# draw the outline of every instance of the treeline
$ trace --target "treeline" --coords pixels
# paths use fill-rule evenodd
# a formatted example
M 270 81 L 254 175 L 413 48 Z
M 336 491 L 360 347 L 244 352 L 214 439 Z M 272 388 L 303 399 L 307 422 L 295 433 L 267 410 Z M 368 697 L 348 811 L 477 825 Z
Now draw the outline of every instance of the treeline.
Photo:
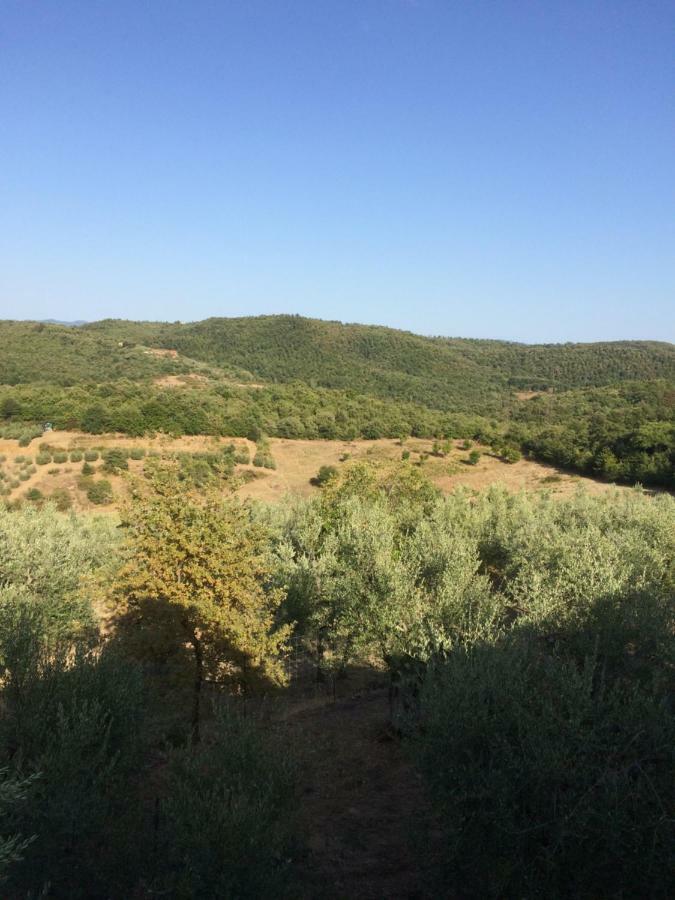
M 0 388 L 0 429 L 20 435 L 22 424 L 49 422 L 56 428 L 94 433 L 121 432 L 134 436 L 159 431 L 176 435 L 202 434 L 246 437 L 259 432 L 278 437 L 314 439 L 341 439 L 445 435 L 454 436 L 470 434 L 485 426 L 486 420 L 479 416 L 445 413 L 410 403 L 381 400 L 356 393 L 313 388 L 300 384 L 247 388 L 224 383 L 169 389 L 126 381 L 61 388 L 44 383 Z
M 672 896 L 673 880 L 675 726 L 673 718 L 675 503 L 669 495 L 648 499 L 640 491 L 560 501 L 494 490 L 441 497 L 415 467 L 353 466 L 327 479 L 318 497 L 275 507 L 241 505 L 234 497 L 194 491 L 161 466 L 137 490 L 120 530 L 109 523 L 58 515 L 52 508 L 0 514 L 0 662 L 3 715 L 0 725 L 0 868 L 4 896 L 105 897 L 113 896 L 258 897 L 302 896 L 303 839 L 292 815 L 299 801 L 291 756 L 273 728 L 259 727 L 253 699 L 264 692 L 273 699 L 287 682 L 283 661 L 290 634 L 303 643 L 325 677 L 349 676 L 350 666 L 377 659 L 392 675 L 395 726 L 430 789 L 444 833 L 435 896 L 506 897 Z M 105 639 L 98 628 L 100 611 L 106 610 Z M 246 718 L 236 697 L 250 699 Z M 220 697 L 212 710 L 207 691 Z
M 592 475 L 599 475 L 609 480 L 675 487 L 675 388 L 667 381 L 630 382 L 612 387 L 567 392 L 560 394 L 538 396 L 519 405 L 514 412 L 509 433 L 523 448 L 544 461 Z

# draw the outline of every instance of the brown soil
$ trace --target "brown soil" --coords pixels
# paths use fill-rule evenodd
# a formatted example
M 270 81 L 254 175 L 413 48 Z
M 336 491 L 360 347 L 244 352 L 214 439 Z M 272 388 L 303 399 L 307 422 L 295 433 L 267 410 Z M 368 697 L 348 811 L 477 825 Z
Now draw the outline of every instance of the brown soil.
M 518 400 L 528 400 L 538 396 L 542 395 L 547 392 L 541 391 L 520 391 L 515 393 L 515 395 Z
M 384 898 L 430 898 L 434 896 L 430 884 L 436 847 L 442 835 L 435 821 L 421 778 L 411 766 L 398 739 L 390 733 L 387 689 L 381 688 L 354 694 L 332 702 L 325 699 L 293 705 L 278 726 L 299 755 L 303 778 L 299 815 L 301 828 L 309 845 L 303 859 L 298 861 L 305 898 L 349 898 L 355 900 L 380 900 Z
M 190 373 L 183 375 L 167 375 L 156 378 L 154 383 L 160 387 L 171 388 L 177 388 L 191 385 L 200 384 L 208 382 L 208 377 L 195 373 Z

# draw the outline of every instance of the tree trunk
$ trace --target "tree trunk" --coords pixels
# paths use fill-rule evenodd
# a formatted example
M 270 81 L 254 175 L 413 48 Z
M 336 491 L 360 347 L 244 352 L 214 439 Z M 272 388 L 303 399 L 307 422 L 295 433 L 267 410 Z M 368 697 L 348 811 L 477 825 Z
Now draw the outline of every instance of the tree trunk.
M 194 743 L 199 743 L 200 739 L 201 694 L 203 679 L 203 660 L 201 640 L 195 635 L 192 636 L 192 646 L 194 651 L 195 667 L 195 676 L 193 692 L 192 727 L 192 739 Z

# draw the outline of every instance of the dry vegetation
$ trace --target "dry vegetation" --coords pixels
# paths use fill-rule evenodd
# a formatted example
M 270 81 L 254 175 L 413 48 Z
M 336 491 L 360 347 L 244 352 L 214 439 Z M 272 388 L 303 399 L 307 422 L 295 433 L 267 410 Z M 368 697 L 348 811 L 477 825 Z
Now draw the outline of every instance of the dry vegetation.
M 428 478 L 447 494 L 461 484 L 479 490 L 494 484 L 501 484 L 511 491 L 548 489 L 557 497 L 570 496 L 581 482 L 590 494 L 600 494 L 614 487 L 609 483 L 582 477 L 525 458 L 511 464 L 503 462 L 487 448 L 471 445 L 482 453 L 479 462 L 473 466 L 467 463 L 469 451 L 462 448 L 462 441 L 454 441 L 450 451 L 444 458 L 431 455 L 432 441 L 411 438 L 402 444 L 394 440 L 322 441 L 271 439 L 269 443 L 276 470 L 261 469 L 248 465 L 237 465 L 237 472 L 249 479 L 238 489 L 242 497 L 269 502 L 278 502 L 288 493 L 308 496 L 318 490 L 310 481 L 324 465 L 342 467 L 352 461 L 366 460 L 383 463 L 400 460 L 403 450 L 410 452 L 410 462 L 421 467 Z M 9 479 L 17 477 L 21 465 L 15 462 L 16 457 L 36 459 L 41 443 L 68 453 L 77 450 L 139 447 L 164 455 L 176 452 L 200 452 L 216 450 L 231 439 L 201 436 L 174 438 L 164 435 L 152 438 L 139 439 L 116 435 L 90 435 L 72 432 L 54 431 L 32 441 L 28 447 L 20 447 L 16 440 L 0 440 L 0 456 L 6 456 L 4 467 Z M 69 462 L 39 466 L 13 491 L 11 499 L 23 498 L 30 489 L 37 489 L 47 498 L 57 490 L 65 490 L 71 495 L 73 510 L 84 511 L 95 508 L 78 486 L 82 462 Z M 96 474 L 103 474 L 111 483 L 116 502 L 126 494 L 126 476 L 100 472 L 103 464 L 100 460 L 92 464 Z M 129 459 L 129 473 L 141 474 L 145 460 Z M 255 444 L 240 438 L 233 441 L 239 446 L 247 445 L 252 459 L 255 453 Z M 112 506 L 96 506 L 97 511 L 114 511 L 114 502 Z

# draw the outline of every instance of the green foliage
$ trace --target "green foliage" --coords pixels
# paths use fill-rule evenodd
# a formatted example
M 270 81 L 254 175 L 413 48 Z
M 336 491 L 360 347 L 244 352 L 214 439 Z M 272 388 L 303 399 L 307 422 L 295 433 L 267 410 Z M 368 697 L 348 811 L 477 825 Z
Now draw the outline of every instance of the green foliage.
M 477 465 L 480 460 L 481 456 L 481 452 L 474 448 L 469 454 L 467 458 L 468 463 L 473 466 Z
M 338 470 L 336 466 L 329 465 L 321 466 L 316 476 L 311 479 L 311 483 L 318 487 L 322 487 L 332 478 L 338 474 Z
M 52 457 L 50 453 L 44 452 L 39 452 L 36 456 L 36 463 L 41 466 L 46 465 L 52 462 Z
M 78 450 L 70 451 L 69 457 L 70 461 L 76 463 L 82 461 L 83 455 L 82 451 Z
M 84 462 L 81 470 L 82 476 L 86 477 L 94 474 L 95 468 L 88 463 L 89 462 Z
M 86 462 L 90 463 L 98 460 L 99 456 L 99 452 L 96 450 L 86 450 L 84 453 L 84 458 Z
M 286 751 L 267 737 L 250 716 L 245 718 L 233 707 L 222 704 L 218 708 L 208 741 L 172 751 L 168 760 L 165 798 L 161 804 L 157 871 L 152 881 L 153 892 L 174 897 L 289 897 L 289 864 L 294 843 L 296 798 L 294 771 Z
M 132 447 L 129 451 L 129 457 L 133 460 L 142 460 L 145 456 L 146 452 L 144 448 L 140 447 Z
M 123 605 L 122 624 L 135 629 L 151 652 L 173 652 L 188 645 L 194 661 L 194 701 L 192 723 L 194 739 L 200 737 L 201 691 L 205 677 L 247 689 L 257 684 L 279 684 L 285 679 L 278 659 L 290 629 L 276 627 L 276 613 L 282 599 L 282 591 L 269 589 L 270 572 L 266 552 L 266 531 L 250 521 L 248 513 L 234 498 L 223 498 L 218 492 L 206 493 L 206 499 L 192 497 L 170 469 L 158 469 L 150 486 L 150 496 L 137 496 L 129 509 L 126 524 L 129 537 L 127 562 L 117 575 L 115 593 Z
M 672 793 L 675 734 L 672 718 L 666 713 L 663 693 L 656 687 L 607 681 L 600 664 L 591 657 L 581 663 L 542 650 L 534 642 L 502 642 L 455 650 L 427 683 L 423 698 L 425 734 L 419 741 L 420 760 L 448 829 L 444 888 L 471 896 L 613 896 L 626 891 L 633 896 L 666 896 L 669 890 L 673 826 L 665 811 Z
M 65 464 L 68 460 L 68 454 L 62 451 L 58 451 L 53 454 L 53 462 L 59 464 Z
M 116 474 L 129 468 L 127 451 L 122 448 L 115 447 L 107 449 L 103 453 L 103 470 L 108 473 L 112 474 Z
M 113 498 L 113 493 L 111 483 L 105 479 L 100 479 L 87 486 L 86 491 L 86 495 L 89 501 L 96 505 L 105 505 L 111 503 Z
M 28 501 L 35 502 L 43 500 L 43 494 L 38 488 L 32 488 L 27 491 L 25 496 Z

